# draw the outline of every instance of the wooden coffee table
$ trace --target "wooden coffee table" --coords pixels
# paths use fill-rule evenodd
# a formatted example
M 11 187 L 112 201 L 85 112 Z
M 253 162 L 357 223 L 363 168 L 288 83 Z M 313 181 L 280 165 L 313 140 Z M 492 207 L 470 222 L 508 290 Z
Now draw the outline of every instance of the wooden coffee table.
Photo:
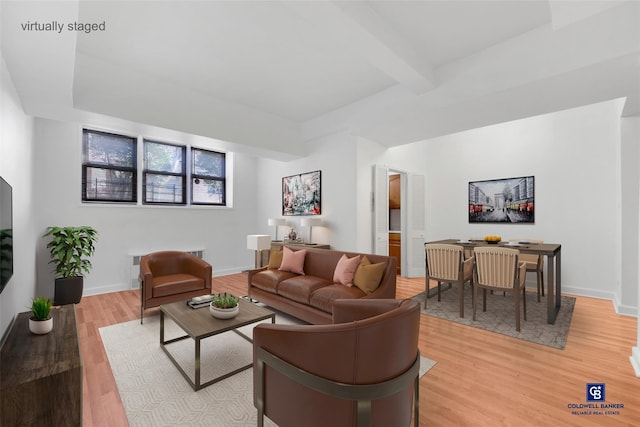
M 210 313 L 208 307 L 195 309 L 189 307 L 185 301 L 168 304 L 160 306 L 160 346 L 192 387 L 196 391 L 229 377 L 244 370 L 251 368 L 253 364 L 249 364 L 201 384 L 200 354 L 201 346 L 201 340 L 231 330 L 252 343 L 252 339 L 239 331 L 240 327 L 265 320 L 271 319 L 271 323 L 275 323 L 275 313 L 267 309 L 254 304 L 241 298 L 239 302 L 240 307 L 239 314 L 232 319 L 220 320 L 213 317 Z M 191 379 L 166 347 L 166 345 L 192 337 L 195 343 L 195 382 Z M 165 332 L 164 327 L 165 315 L 173 320 L 187 335 L 165 341 Z

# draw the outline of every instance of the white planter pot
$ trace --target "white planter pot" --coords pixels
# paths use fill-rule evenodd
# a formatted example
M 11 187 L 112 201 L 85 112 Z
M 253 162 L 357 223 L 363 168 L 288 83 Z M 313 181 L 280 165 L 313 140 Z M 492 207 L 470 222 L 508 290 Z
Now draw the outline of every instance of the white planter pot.
M 53 326 L 53 318 L 51 317 L 46 320 L 37 320 L 29 319 L 29 328 L 32 333 L 37 334 L 47 334 L 52 330 Z
M 221 319 L 229 319 L 235 317 L 239 312 L 239 304 L 232 308 L 218 308 L 211 305 L 209 307 L 211 315 L 216 318 Z

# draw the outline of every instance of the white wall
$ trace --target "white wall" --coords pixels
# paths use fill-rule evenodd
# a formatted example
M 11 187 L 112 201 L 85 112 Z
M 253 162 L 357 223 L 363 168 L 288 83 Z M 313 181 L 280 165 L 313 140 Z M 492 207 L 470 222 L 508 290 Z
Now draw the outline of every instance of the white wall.
M 621 135 L 622 197 L 622 245 L 621 249 L 622 277 L 620 300 L 615 303 L 621 313 L 637 315 L 637 306 L 631 302 L 639 300 L 638 290 L 639 282 L 638 270 L 639 266 L 639 243 L 638 238 L 640 217 L 638 210 L 640 186 L 640 170 L 639 166 L 640 154 L 640 116 L 622 118 Z
M 92 258 L 93 269 L 85 279 L 84 296 L 130 288 L 131 271 L 129 254 L 166 249 L 181 249 L 204 248 L 206 261 L 212 264 L 216 276 L 240 271 L 253 264 L 253 255 L 246 247 L 246 233 L 255 228 L 257 215 L 256 204 L 256 158 L 234 154 L 234 208 L 125 206 L 81 204 L 81 178 L 82 128 L 81 124 L 43 119 L 35 119 L 35 149 L 35 208 L 39 214 L 36 230 L 40 237 L 48 226 L 91 225 L 99 231 L 95 254 Z M 38 292 L 52 295 L 54 277 L 48 264 L 47 240 L 41 238 L 38 242 L 36 263 Z M 144 136 L 159 139 L 169 137 L 169 141 L 178 142 L 182 140 L 180 135 L 166 133 L 161 129 L 146 128 Z M 139 125 L 120 122 L 121 128 L 110 130 L 133 133 Z M 91 123 L 93 127 L 102 123 Z M 215 148 L 215 140 L 210 144 Z
M 346 133 L 339 133 L 309 143 L 309 155 L 304 158 L 287 162 L 282 162 L 266 159 L 259 160 L 258 185 L 259 226 L 255 233 L 274 235 L 274 228 L 267 225 L 268 218 L 284 218 L 303 238 L 308 239 L 308 228 L 300 227 L 301 216 L 293 216 L 281 217 L 282 177 L 319 170 L 321 171 L 321 214 L 322 226 L 313 228 L 313 243 L 330 244 L 335 249 L 357 251 L 357 217 L 355 213 L 357 208 L 356 185 L 357 169 L 355 165 L 356 153 L 356 138 Z M 279 235 L 279 239 L 287 232 L 288 228 L 282 227 Z
M 0 295 L 0 336 L 4 335 L 16 313 L 27 311 L 30 306 L 31 298 L 35 296 L 35 247 L 38 237 L 34 226 L 37 213 L 33 205 L 34 200 L 33 189 L 37 184 L 33 178 L 33 138 L 32 133 L 33 119 L 24 113 L 10 75 L 2 58 L 0 77 L 1 75 L 0 126 L 1 131 L 0 144 L 0 175 L 12 186 L 13 196 L 14 274 Z
M 620 302 L 621 306 L 636 306 L 636 302 L 621 294 L 621 216 L 620 113 L 624 101 L 616 100 L 478 129 L 390 149 L 385 154 L 385 164 L 405 169 L 422 171 L 426 177 L 426 240 L 469 237 L 496 234 L 505 237 L 539 238 L 562 244 L 562 268 L 563 292 L 606 298 Z M 534 175 L 536 188 L 536 221 L 534 225 L 514 224 L 469 224 L 467 216 L 467 187 L 469 181 L 521 176 Z

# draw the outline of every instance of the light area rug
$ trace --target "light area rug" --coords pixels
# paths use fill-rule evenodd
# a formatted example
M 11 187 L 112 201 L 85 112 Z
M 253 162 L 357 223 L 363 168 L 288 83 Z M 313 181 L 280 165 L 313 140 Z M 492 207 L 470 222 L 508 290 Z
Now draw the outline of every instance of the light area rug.
M 561 308 L 553 325 L 547 323 L 547 302 L 546 295 L 537 303 L 537 294 L 527 291 L 527 320 L 523 321 L 523 309 L 521 300 L 521 329 L 518 333 L 515 328 L 515 306 L 513 296 L 510 292 L 505 295 L 501 292 L 491 294 L 487 290 L 487 312 L 482 312 L 482 291 L 478 289 L 478 299 L 476 311 L 476 321 L 473 320 L 472 291 L 469 286 L 465 284 L 464 295 L 464 318 L 459 317 L 458 289 L 457 284 L 448 289 L 445 284 L 441 293 L 441 301 L 437 301 L 437 294 L 427 300 L 427 309 L 424 308 L 425 291 L 412 298 L 422 303 L 422 313 L 439 318 L 520 339 L 560 349 L 565 349 L 576 298 L 565 296 L 561 296 Z
M 100 328 L 101 337 L 130 426 L 212 426 L 217 427 L 256 426 L 257 413 L 253 403 L 253 374 L 251 368 L 195 392 L 159 346 L 159 315 L 145 318 L 143 325 L 137 320 Z M 234 332 L 226 332 L 201 341 L 201 381 L 205 382 L 215 377 L 252 362 L 252 344 Z M 171 352 L 194 380 L 194 342 L 190 338 L 168 345 Z M 185 335 L 174 322 L 165 318 L 165 339 Z M 423 375 L 437 363 L 422 356 L 420 374 Z M 277 313 L 276 323 L 292 324 L 299 323 L 296 319 Z M 249 337 L 255 324 L 239 329 Z M 265 426 L 276 426 L 270 420 L 265 419 Z

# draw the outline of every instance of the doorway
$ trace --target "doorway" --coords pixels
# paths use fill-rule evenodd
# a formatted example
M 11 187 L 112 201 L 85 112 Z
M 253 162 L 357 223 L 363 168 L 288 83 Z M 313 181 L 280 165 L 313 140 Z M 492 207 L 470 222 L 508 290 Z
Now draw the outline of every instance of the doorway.
M 397 260 L 397 274 L 401 276 L 402 272 L 402 208 L 403 178 L 400 173 L 390 170 L 388 174 L 388 194 L 389 198 L 388 202 L 389 222 L 389 247 L 388 252 L 389 256 L 394 256 Z
M 404 277 L 419 277 L 424 275 L 424 228 L 425 222 L 424 211 L 424 176 L 375 164 L 373 168 L 374 188 L 373 207 L 373 253 L 383 255 L 391 255 L 395 251 L 398 261 L 399 273 Z M 391 201 L 391 191 L 396 192 L 395 186 L 399 186 L 399 202 Z M 392 245 L 391 239 L 398 239 Z M 390 184 L 394 187 L 392 190 Z

